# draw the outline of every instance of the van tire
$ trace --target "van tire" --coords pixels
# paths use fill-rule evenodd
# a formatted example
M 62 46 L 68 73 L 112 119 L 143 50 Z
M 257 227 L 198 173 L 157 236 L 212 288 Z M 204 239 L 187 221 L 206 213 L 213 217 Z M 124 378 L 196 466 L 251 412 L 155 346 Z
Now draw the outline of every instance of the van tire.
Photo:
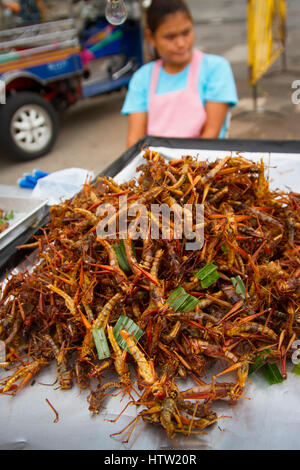
M 25 161 L 35 159 L 43 156 L 50 152 L 56 140 L 58 132 L 58 116 L 52 105 L 37 93 L 27 92 L 21 92 L 9 96 L 5 104 L 0 105 L 0 146 L 8 156 L 18 161 Z

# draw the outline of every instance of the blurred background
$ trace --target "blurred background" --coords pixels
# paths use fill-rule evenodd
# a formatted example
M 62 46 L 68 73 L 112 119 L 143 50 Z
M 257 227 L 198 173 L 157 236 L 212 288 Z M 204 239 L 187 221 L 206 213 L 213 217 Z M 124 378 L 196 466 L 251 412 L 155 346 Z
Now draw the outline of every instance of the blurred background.
M 239 98 L 239 103 L 232 113 L 229 137 L 241 139 L 265 139 L 298 140 L 300 125 L 300 104 L 292 103 L 293 82 L 300 78 L 300 2 L 296 0 L 287 0 L 286 33 L 285 54 L 280 56 L 260 79 L 256 88 L 256 102 L 253 97 L 253 89 L 249 83 L 247 21 L 247 0 L 210 0 L 187 0 L 195 22 L 196 46 L 205 52 L 222 55 L 230 61 L 235 77 Z M 120 112 L 127 90 L 123 86 L 120 90 L 89 99 L 79 101 L 60 115 L 58 138 L 52 150 L 46 155 L 35 160 L 20 162 L 13 161 L 0 152 L 0 183 L 14 185 L 23 172 L 31 172 L 32 168 L 38 168 L 47 172 L 52 172 L 63 168 L 76 167 L 89 169 L 98 174 L 125 151 L 127 120 Z M 44 0 L 42 14 L 46 21 L 62 20 L 73 16 L 78 25 L 80 21 L 80 11 L 86 2 L 80 1 L 73 3 L 61 0 Z M 4 14 L 1 8 L 1 29 L 18 25 L 15 18 Z

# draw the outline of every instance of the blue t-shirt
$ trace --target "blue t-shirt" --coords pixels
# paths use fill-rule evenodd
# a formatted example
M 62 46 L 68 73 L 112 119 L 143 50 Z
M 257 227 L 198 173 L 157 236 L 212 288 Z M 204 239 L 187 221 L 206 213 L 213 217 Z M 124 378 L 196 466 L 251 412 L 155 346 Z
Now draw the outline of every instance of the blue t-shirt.
M 198 81 L 198 89 L 203 105 L 208 101 L 229 103 L 230 107 L 236 106 L 238 100 L 237 93 L 233 74 L 229 62 L 223 57 L 211 54 L 204 54 L 201 64 Z M 126 97 L 122 110 L 122 114 L 128 114 L 140 112 L 147 112 L 149 105 L 149 96 L 150 86 L 154 62 L 151 62 L 144 65 L 134 73 L 129 84 L 129 88 Z M 162 67 L 160 71 L 156 93 L 161 94 L 169 92 L 182 90 L 186 88 L 190 64 L 177 74 L 169 74 Z M 224 137 L 226 129 L 225 123 L 219 137 Z

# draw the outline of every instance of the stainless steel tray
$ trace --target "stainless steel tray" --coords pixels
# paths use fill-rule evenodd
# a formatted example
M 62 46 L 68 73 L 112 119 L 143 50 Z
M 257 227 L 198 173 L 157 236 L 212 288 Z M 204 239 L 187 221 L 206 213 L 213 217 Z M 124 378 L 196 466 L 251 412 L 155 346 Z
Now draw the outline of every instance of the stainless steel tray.
M 163 430 L 150 425 L 142 420 L 139 421 L 128 444 L 123 442 L 128 435 L 129 430 L 119 436 L 111 437 L 109 435 L 118 432 L 130 423 L 136 416 L 135 406 L 128 406 L 122 395 L 107 397 L 105 407 L 97 417 L 92 417 L 88 409 L 87 397 L 89 390 L 81 391 L 75 386 L 66 392 L 44 384 L 54 384 L 57 373 L 54 363 L 37 376 L 33 386 L 27 385 L 15 396 L 0 396 L 0 410 L 1 422 L 6 424 L 0 427 L 0 450 L 26 449 L 31 450 L 102 450 L 106 451 L 141 450 L 161 451 L 170 450 L 216 450 L 299 450 L 300 409 L 299 404 L 299 394 L 300 386 L 299 377 L 289 371 L 287 380 L 281 384 L 270 386 L 258 376 L 247 383 L 244 397 L 233 407 L 225 401 L 214 405 L 214 409 L 221 418 L 217 424 L 207 429 L 205 433 L 192 435 L 187 438 L 178 435 L 170 442 Z M 273 188 L 288 189 L 299 192 L 300 154 L 290 154 L 250 153 L 242 152 L 243 157 L 256 161 L 264 158 L 266 167 L 270 167 L 270 181 Z M 213 160 L 228 155 L 228 152 L 184 149 L 152 148 L 164 154 L 165 158 L 180 158 L 183 154 Z M 113 178 L 119 184 L 138 176 L 135 169 L 143 161 L 142 152 Z M 59 414 L 59 423 L 53 424 L 54 414 L 45 402 L 47 398 Z M 236 376 L 225 375 L 223 381 L 231 381 Z M 0 369 L 0 379 L 8 375 L 6 371 Z M 183 381 L 182 385 L 186 390 L 190 386 Z M 232 152 L 232 156 L 238 156 L 237 152 Z
M 14 218 L 9 221 L 9 227 L 0 234 L 0 255 L 2 249 L 3 249 L 21 234 L 30 227 L 35 228 L 46 213 L 47 209 L 47 201 L 33 198 L 11 197 L 6 197 L 0 196 L 0 208 L 5 212 L 14 211 Z

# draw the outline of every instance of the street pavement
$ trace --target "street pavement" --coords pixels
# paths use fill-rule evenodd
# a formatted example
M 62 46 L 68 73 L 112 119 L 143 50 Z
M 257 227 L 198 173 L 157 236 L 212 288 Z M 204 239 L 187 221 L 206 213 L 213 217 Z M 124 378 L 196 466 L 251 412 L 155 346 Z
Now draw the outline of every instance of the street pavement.
M 243 139 L 299 139 L 299 154 L 300 152 L 300 105 L 293 104 L 291 98 L 294 91 L 291 84 L 296 80 L 300 80 L 300 2 L 296 0 L 287 0 L 288 13 L 287 26 L 286 70 L 285 71 L 280 57 L 258 84 L 258 109 L 254 113 L 252 91 L 248 82 L 246 0 L 210 0 L 188 0 L 195 22 L 196 46 L 208 53 L 220 54 L 230 60 L 236 81 L 240 104 L 233 110 L 229 137 Z M 15 185 L 24 172 L 30 172 L 35 168 L 50 172 L 65 168 L 78 167 L 92 170 L 98 175 L 125 151 L 125 146 L 127 127 L 127 118 L 119 114 L 126 94 L 122 91 L 117 93 L 88 100 L 77 104 L 61 117 L 59 137 L 51 153 L 41 158 L 23 163 L 13 162 L 0 153 L 0 184 Z

